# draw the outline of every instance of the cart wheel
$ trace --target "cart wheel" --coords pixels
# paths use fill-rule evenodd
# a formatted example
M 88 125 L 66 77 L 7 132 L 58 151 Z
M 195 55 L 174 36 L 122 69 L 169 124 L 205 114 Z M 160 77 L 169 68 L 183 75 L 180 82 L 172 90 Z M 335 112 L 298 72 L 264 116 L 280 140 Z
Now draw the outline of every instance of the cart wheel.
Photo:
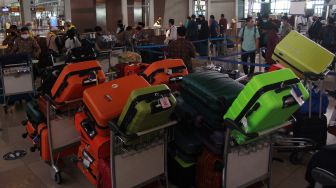
M 54 175 L 54 180 L 57 184 L 61 184 L 62 183 L 62 179 L 61 172 L 56 172 Z
M 292 164 L 296 165 L 302 163 L 304 155 L 304 153 L 302 152 L 292 152 L 290 155 L 289 159 Z

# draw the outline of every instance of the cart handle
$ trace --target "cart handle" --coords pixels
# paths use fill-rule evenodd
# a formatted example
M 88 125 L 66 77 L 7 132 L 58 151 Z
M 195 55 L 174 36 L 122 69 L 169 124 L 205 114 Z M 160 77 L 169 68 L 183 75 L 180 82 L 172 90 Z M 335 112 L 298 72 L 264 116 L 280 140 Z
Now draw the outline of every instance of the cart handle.
M 80 98 L 72 100 L 66 101 L 59 103 L 54 101 L 49 95 L 45 94 L 43 97 L 52 104 L 55 105 L 64 105 L 73 103 L 77 102 L 82 101 L 82 98 Z
M 114 134 L 124 137 L 128 139 L 134 139 L 144 135 L 149 134 L 156 131 L 170 127 L 178 123 L 176 122 L 178 121 L 171 121 L 165 124 L 155 127 L 154 128 L 143 131 L 128 135 L 121 131 L 118 126 L 117 126 L 115 122 L 111 121 L 108 122 L 108 123 L 110 130 L 114 132 Z

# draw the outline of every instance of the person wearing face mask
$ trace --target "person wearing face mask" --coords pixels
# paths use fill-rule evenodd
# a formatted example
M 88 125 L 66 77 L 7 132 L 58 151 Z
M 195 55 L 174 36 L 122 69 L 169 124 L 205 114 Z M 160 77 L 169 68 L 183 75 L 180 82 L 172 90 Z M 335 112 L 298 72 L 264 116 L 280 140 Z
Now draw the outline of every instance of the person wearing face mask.
M 19 37 L 15 40 L 14 45 L 11 51 L 11 54 L 23 54 L 31 56 L 33 58 L 38 58 L 41 52 L 41 49 L 37 42 L 34 38 L 30 36 L 29 31 L 30 30 L 26 27 L 22 27 L 24 28 L 21 28 L 20 37 Z
M 15 25 L 11 25 L 9 29 L 8 34 L 2 43 L 2 45 L 8 45 L 7 50 L 6 48 L 6 53 L 10 52 L 12 49 L 14 45 L 14 42 L 18 36 L 17 30 L 17 26 Z

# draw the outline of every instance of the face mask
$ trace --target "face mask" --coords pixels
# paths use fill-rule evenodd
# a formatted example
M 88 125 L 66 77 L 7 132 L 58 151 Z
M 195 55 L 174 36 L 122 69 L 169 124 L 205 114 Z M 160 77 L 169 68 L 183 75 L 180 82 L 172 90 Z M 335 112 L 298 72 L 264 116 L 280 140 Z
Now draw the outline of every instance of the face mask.
M 26 39 L 30 36 L 27 34 L 23 34 L 22 33 L 21 38 Z

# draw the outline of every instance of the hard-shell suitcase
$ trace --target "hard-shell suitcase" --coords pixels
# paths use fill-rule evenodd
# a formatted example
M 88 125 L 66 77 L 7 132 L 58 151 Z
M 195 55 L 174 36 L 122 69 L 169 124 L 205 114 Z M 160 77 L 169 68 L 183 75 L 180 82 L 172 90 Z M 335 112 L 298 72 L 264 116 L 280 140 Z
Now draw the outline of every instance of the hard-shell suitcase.
M 30 122 L 31 123 L 35 126 L 36 126 L 41 123 L 45 121 L 45 118 L 42 112 L 40 111 L 38 103 L 34 100 L 28 102 L 25 109 L 26 114 L 27 118 Z
M 168 154 L 167 158 L 168 170 L 168 178 L 171 183 L 180 188 L 188 188 L 195 187 L 195 183 L 196 163 L 194 162 L 186 162 L 178 156 L 177 157 L 176 149 L 177 151 L 176 145 L 172 144 L 168 146 Z
M 109 137 L 104 137 L 96 134 L 93 122 L 90 121 L 87 116 L 84 112 L 79 112 L 75 114 L 75 124 L 76 130 L 80 133 L 81 137 L 81 145 L 78 152 L 79 163 L 78 166 L 79 168 L 89 180 L 93 185 L 96 185 L 96 181 L 98 161 L 101 159 L 107 159 L 110 154 L 110 142 Z
M 107 136 L 110 133 L 107 127 L 108 122 L 114 120 L 119 117 L 130 95 L 133 90 L 150 86 L 148 82 L 142 77 L 137 75 L 132 75 L 124 77 L 90 88 L 86 89 L 83 94 L 83 100 L 87 109 L 89 113 L 93 118 L 96 124 L 96 130 L 98 134 Z
M 185 102 L 194 108 L 200 114 L 205 118 L 207 123 L 213 126 L 216 126 L 222 123 L 222 117 L 231 105 L 232 103 L 244 87 L 243 85 L 236 81 L 232 79 L 227 75 L 214 71 L 204 71 L 206 72 L 194 73 L 189 75 L 185 77 L 182 82 L 182 87 L 181 94 Z
M 224 119 L 229 119 L 236 122 L 236 124 L 240 124 L 241 130 L 233 130 L 232 135 L 237 143 L 241 144 L 250 139 L 239 131 L 243 131 L 244 133 L 253 134 L 262 132 L 280 125 L 286 122 L 294 112 L 298 110 L 300 106 L 307 99 L 309 95 L 306 89 L 294 73 L 289 69 L 282 69 L 277 71 L 260 74 L 253 77 L 251 81 L 247 84 L 243 90 L 232 104 L 230 108 L 224 116 Z
M 332 63 L 334 58 L 334 54 L 333 54 L 326 49 L 322 47 L 318 44 L 304 36 L 296 31 L 292 31 L 284 38 L 280 42 L 276 47 L 272 56 L 272 59 L 286 67 L 291 68 L 297 75 L 301 77 L 303 72 L 310 72 L 316 74 L 320 74 L 325 72 L 328 66 Z
M 76 99 L 81 98 L 84 90 L 89 87 L 105 81 L 105 76 L 98 62 L 99 61 L 89 61 L 72 64 L 68 64 L 68 65 L 64 67 L 61 73 L 57 79 L 51 91 L 51 96 L 55 102 L 60 103 Z
M 182 59 L 167 59 L 163 60 L 154 62 L 148 66 L 146 70 L 143 72 L 143 76 L 153 85 L 164 84 L 169 84 L 170 82 L 174 83 L 180 81 L 184 76 L 188 75 L 188 71 Z
M 302 115 L 295 115 L 296 121 L 293 127 L 293 129 L 294 137 L 303 138 L 307 138 L 311 139 L 316 143 L 316 147 L 319 148 L 325 145 L 326 145 L 328 128 L 327 125 L 327 118 L 323 113 L 320 117 L 319 114 L 312 114 L 310 118 L 309 119 L 308 114 L 304 115 L 300 114 Z
M 134 74 L 139 74 L 143 72 L 149 65 L 150 64 L 140 63 L 136 63 L 134 64 L 126 65 L 124 68 L 124 74 L 122 75 L 126 76 Z
M 162 84 L 162 85 L 151 86 L 133 90 L 122 112 L 118 121 L 118 125 L 122 131 L 128 134 L 132 134 L 153 128 L 153 127 L 165 124 L 169 121 L 169 118 L 175 107 L 176 103 L 176 99 L 172 94 L 170 90 L 166 85 Z

